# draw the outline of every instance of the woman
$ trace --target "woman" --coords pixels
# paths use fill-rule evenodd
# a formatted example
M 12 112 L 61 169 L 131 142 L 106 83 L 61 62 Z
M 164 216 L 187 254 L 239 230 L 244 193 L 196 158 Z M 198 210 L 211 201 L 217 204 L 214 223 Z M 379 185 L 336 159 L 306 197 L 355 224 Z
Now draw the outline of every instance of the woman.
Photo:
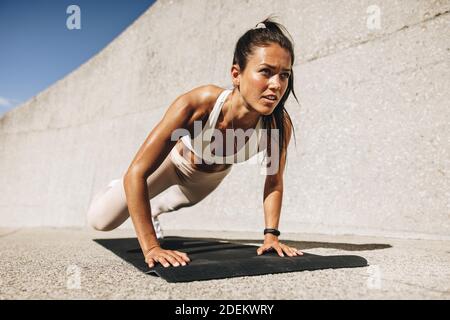
M 266 175 L 264 191 L 264 205 L 265 217 L 264 244 L 256 250 L 258 255 L 274 248 L 281 257 L 285 253 L 289 256 L 302 255 L 300 251 L 283 244 L 277 239 L 283 189 L 283 173 L 293 126 L 284 105 L 291 91 L 294 95 L 292 66 L 294 62 L 293 44 L 282 30 L 283 26 L 268 18 L 241 36 L 236 45 L 231 72 L 233 89 L 224 89 L 214 85 L 200 86 L 178 97 L 168 109 L 162 119 L 151 132 L 137 153 L 123 178 L 111 182 L 108 188 L 95 197 L 88 211 L 88 223 L 97 230 L 111 230 L 120 226 L 130 215 L 147 264 L 151 267 L 160 262 L 164 267 L 186 265 L 191 259 L 181 251 L 161 249 L 158 239 L 162 237 L 157 215 L 194 205 L 210 194 L 230 172 L 233 163 L 244 161 L 263 149 L 260 134 L 262 127 L 268 131 L 266 153 L 271 157 L 274 149 L 277 156 L 272 159 L 278 164 L 274 173 Z M 227 135 L 230 129 L 235 133 L 239 130 L 252 131 L 245 147 L 239 148 L 234 138 Z M 223 140 L 216 134 L 213 143 L 211 131 L 225 133 Z M 178 139 L 174 133 L 182 129 L 187 134 Z M 206 149 L 201 141 L 198 146 L 199 137 L 208 144 Z M 229 161 L 213 161 L 221 158 Z M 197 135 L 199 127 L 202 135 Z M 210 153 L 201 153 L 206 150 Z

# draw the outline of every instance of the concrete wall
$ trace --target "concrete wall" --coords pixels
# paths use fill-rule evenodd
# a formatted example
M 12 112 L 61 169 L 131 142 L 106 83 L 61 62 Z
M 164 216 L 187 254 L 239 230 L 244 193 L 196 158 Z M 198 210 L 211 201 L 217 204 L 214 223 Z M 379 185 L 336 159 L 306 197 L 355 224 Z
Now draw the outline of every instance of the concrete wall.
M 109 45 L 92 59 L 21 106 L 5 114 L 0 120 L 0 226 L 86 226 L 85 213 L 93 195 L 111 180 L 120 177 L 126 170 L 141 144 L 173 100 L 182 93 L 202 84 L 213 83 L 225 87 L 231 84 L 229 72 L 235 42 L 241 34 L 271 13 L 277 14 L 294 38 L 296 48 L 295 89 L 301 105 L 291 98 L 287 107 L 295 125 L 297 144 L 290 144 L 280 228 L 282 232 L 374 235 L 437 239 L 450 238 L 450 67 L 450 1 L 358 1 L 207 1 L 164 1 L 157 2 Z M 218 189 L 196 206 L 160 216 L 165 229 L 260 231 L 265 226 L 262 203 L 264 178 L 255 164 L 245 163 L 236 166 Z M 380 29 L 373 29 L 366 21 L 374 14 L 366 10 L 375 3 L 380 10 Z M 123 227 L 131 227 L 129 220 Z

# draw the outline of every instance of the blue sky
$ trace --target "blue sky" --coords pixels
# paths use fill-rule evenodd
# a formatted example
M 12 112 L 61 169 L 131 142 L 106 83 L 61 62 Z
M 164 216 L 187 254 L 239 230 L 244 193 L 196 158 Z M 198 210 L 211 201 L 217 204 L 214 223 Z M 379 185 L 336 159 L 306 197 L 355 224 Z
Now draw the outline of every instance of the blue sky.
M 75 69 L 101 50 L 153 4 L 156 0 L 0 0 L 0 116 L 9 110 L 26 101 Z M 66 13 L 67 9 L 70 5 L 77 5 L 80 9 L 81 29 L 69 30 L 66 24 L 67 20 L 74 12 Z

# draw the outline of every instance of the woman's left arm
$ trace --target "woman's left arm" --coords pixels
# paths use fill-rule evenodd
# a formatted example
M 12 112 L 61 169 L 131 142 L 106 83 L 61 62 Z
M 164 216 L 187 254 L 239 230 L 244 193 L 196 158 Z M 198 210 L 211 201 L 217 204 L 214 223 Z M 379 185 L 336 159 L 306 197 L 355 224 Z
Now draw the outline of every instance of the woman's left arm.
M 282 205 L 283 189 L 283 176 L 286 160 L 287 148 L 291 137 L 292 129 L 288 126 L 288 133 L 286 136 L 286 142 L 283 149 L 277 173 L 272 175 L 266 175 L 264 190 L 263 202 L 265 222 L 265 228 L 271 228 L 278 229 Z M 302 255 L 303 253 L 296 249 L 283 244 L 278 240 L 278 236 L 268 233 L 265 236 L 263 245 L 257 249 L 257 254 L 259 255 L 274 248 L 280 256 L 284 256 L 283 252 L 290 256 Z

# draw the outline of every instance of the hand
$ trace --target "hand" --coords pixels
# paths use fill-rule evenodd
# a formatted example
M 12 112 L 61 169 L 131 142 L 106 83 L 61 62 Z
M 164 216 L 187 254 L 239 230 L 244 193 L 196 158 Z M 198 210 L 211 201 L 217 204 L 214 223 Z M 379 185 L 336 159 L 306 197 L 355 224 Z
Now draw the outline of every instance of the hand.
M 169 267 L 171 264 L 176 267 L 180 265 L 185 266 L 190 260 L 186 253 L 181 252 L 174 250 L 167 250 L 163 249 L 159 246 L 156 246 L 148 251 L 145 255 L 145 260 L 151 269 L 157 262 L 161 263 L 165 267 Z
M 257 254 L 260 255 L 267 251 L 270 251 L 272 248 L 276 250 L 279 256 L 284 257 L 283 251 L 284 252 L 289 256 L 294 256 L 303 255 L 303 253 L 295 248 L 287 246 L 287 245 L 280 243 L 276 237 L 272 237 L 274 238 L 266 238 L 263 245 L 257 249 Z

